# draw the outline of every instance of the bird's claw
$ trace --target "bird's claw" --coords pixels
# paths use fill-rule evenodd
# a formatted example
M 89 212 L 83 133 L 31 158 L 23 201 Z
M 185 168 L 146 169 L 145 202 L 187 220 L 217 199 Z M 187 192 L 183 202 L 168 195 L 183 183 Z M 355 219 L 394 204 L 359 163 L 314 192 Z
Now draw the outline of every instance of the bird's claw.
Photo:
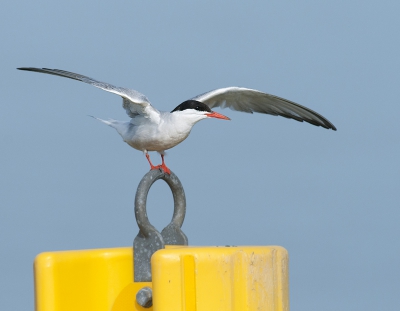
M 164 165 L 151 166 L 151 170 L 156 170 L 160 169 L 166 173 L 170 175 L 171 173 L 170 169 L 164 164 Z
M 161 165 L 161 169 L 166 173 L 169 175 L 171 174 L 171 172 L 169 168 L 165 165 Z

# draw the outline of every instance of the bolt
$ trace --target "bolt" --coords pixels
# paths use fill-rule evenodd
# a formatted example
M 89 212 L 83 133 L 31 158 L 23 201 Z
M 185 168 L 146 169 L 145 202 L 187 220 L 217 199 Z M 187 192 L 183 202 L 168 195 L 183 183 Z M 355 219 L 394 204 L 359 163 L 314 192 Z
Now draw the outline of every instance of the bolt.
M 149 287 L 145 287 L 141 289 L 140 289 L 136 295 L 136 300 L 139 305 L 145 308 L 150 308 L 152 305 L 152 289 Z

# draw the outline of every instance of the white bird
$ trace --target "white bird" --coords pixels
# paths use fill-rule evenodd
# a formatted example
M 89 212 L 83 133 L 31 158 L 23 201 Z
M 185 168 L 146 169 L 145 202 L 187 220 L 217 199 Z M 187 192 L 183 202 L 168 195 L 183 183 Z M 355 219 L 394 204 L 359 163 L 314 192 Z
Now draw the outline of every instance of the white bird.
M 114 128 L 121 136 L 125 142 L 135 149 L 143 151 L 152 169 L 162 169 L 170 175 L 170 169 L 165 165 L 164 156 L 165 151 L 177 145 L 187 138 L 194 124 L 206 118 L 215 118 L 229 120 L 231 119 L 210 109 L 216 107 L 226 108 L 249 113 L 258 112 L 273 115 L 277 115 L 296 120 L 301 122 L 305 121 L 311 124 L 329 129 L 336 130 L 334 125 L 321 115 L 310 109 L 288 100 L 252 89 L 237 87 L 220 88 L 197 96 L 180 104 L 170 112 L 161 112 L 154 108 L 146 96 L 134 90 L 115 86 L 76 73 L 55 69 L 25 67 L 16 69 L 55 75 L 72 79 L 87 83 L 104 90 L 121 96 L 123 100 L 123 107 L 132 119 L 128 122 L 113 120 L 98 120 Z M 147 151 L 157 151 L 162 156 L 162 165 L 154 166 L 151 161 Z

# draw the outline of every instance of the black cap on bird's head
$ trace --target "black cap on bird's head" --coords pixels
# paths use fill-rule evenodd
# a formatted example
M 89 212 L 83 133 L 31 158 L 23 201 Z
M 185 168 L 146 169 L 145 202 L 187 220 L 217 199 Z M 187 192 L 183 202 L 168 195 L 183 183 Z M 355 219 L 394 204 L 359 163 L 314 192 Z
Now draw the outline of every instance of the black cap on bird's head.
M 175 108 L 172 112 L 178 111 L 182 111 L 188 109 L 192 109 L 200 111 L 204 111 L 211 112 L 211 109 L 205 104 L 201 102 L 194 100 L 186 100 Z
M 231 119 L 223 115 L 213 111 L 205 104 L 201 102 L 194 100 L 186 100 L 175 108 L 175 109 L 170 112 L 172 113 L 178 111 L 183 111 L 189 109 L 191 109 L 199 111 L 204 111 L 207 117 L 219 118 L 220 119 L 230 120 Z

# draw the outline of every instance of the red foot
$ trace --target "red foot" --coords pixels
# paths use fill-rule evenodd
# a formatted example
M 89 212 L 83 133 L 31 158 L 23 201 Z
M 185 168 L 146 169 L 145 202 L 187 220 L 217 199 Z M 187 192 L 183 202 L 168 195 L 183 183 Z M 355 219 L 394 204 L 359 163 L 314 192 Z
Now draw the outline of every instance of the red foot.
M 151 166 L 151 170 L 155 170 L 162 169 L 165 173 L 170 174 L 171 174 L 171 172 L 169 168 L 164 164 L 164 165 Z
M 165 165 L 164 158 L 164 154 L 161 154 L 162 162 L 161 168 L 165 171 L 164 172 L 170 175 L 171 173 L 170 169 Z
M 155 166 L 151 163 L 150 158 L 148 154 L 146 154 L 146 157 L 150 165 L 152 171 L 153 170 L 157 170 L 161 168 L 165 173 L 170 174 L 171 174 L 171 173 L 170 169 L 166 166 L 164 161 L 164 157 L 162 154 L 162 164 L 160 165 Z
M 170 169 L 164 164 L 166 163 L 163 163 L 160 167 L 162 168 L 164 172 L 170 175 L 171 173 Z

